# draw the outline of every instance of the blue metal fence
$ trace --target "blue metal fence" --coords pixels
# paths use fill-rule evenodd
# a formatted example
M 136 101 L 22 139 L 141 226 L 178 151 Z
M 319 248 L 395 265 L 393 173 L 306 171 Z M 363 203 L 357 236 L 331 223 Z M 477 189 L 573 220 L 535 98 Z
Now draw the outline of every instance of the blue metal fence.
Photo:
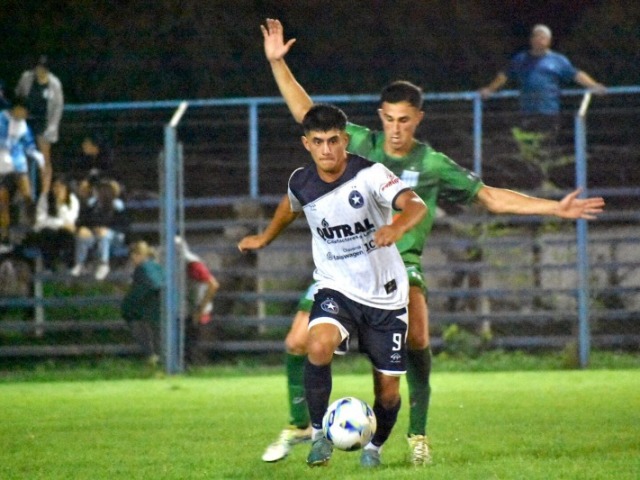
M 260 129 L 261 113 L 264 108 L 283 105 L 281 97 L 263 97 L 259 98 L 213 99 L 188 100 L 189 109 L 233 107 L 246 108 L 247 178 L 247 191 L 234 196 L 193 198 L 185 198 L 184 207 L 203 207 L 231 205 L 246 198 L 269 204 L 276 202 L 278 197 L 265 195 L 260 191 L 261 145 Z M 585 221 L 578 221 L 576 230 L 578 283 L 576 289 L 570 289 L 578 297 L 579 341 L 580 365 L 587 366 L 590 347 L 589 312 L 589 266 L 587 250 L 589 232 Z M 469 115 L 473 118 L 471 126 L 473 169 L 478 175 L 483 173 L 484 102 L 477 92 L 426 93 L 425 102 L 461 102 L 469 105 Z M 586 126 L 589 115 L 575 113 L 574 125 L 576 172 L 576 185 L 584 189 L 583 194 L 595 194 L 617 196 L 632 195 L 640 197 L 640 188 L 632 187 L 589 190 L 587 183 L 587 145 Z M 141 110 L 172 110 L 180 107 L 183 101 L 164 101 L 71 105 L 66 106 L 66 112 L 129 112 Z M 378 95 L 332 95 L 313 97 L 314 101 L 341 104 L 378 103 Z M 193 231 L 225 228 L 235 222 L 231 219 L 208 219 L 188 222 Z M 14 304 L 42 306 L 58 302 L 56 299 L 0 299 L 0 306 Z M 164 132 L 165 152 L 173 152 L 178 141 L 180 132 L 174 128 Z M 165 216 L 161 226 L 165 239 L 178 228 L 175 217 L 170 214 Z M 640 91 L 640 86 L 610 87 L 608 95 L 637 95 Z M 129 201 L 131 208 L 157 208 L 161 202 L 157 200 Z M 519 94 L 516 90 L 497 92 L 489 102 L 496 100 L 514 98 Z M 613 219 L 620 214 L 624 220 L 638 222 L 631 212 L 614 213 L 608 214 Z M 177 172 L 168 167 L 165 172 L 167 182 L 175 185 Z M 255 299 L 250 292 L 228 292 L 227 297 L 241 296 L 251 301 Z M 563 96 L 576 97 L 585 95 L 585 90 L 563 90 Z M 152 222 L 147 225 L 138 225 L 142 230 L 157 229 L 157 224 Z M 172 363 L 166 364 L 169 370 L 180 369 L 179 363 L 173 358 Z M 172 198 L 167 196 L 164 208 L 173 209 Z M 66 301 L 71 304 L 87 300 L 79 298 Z M 167 308 L 175 311 L 175 304 L 168 300 Z M 442 293 L 436 288 L 431 292 L 437 296 Z M 263 226 L 266 219 L 261 219 L 256 223 Z M 280 292 L 280 298 L 292 295 Z M 517 218 L 507 220 L 517 224 Z M 115 302 L 114 298 L 109 297 L 109 302 Z M 492 295 L 501 293 L 488 291 Z M 256 297 L 265 298 L 263 293 Z M 172 255 L 169 248 L 168 257 Z

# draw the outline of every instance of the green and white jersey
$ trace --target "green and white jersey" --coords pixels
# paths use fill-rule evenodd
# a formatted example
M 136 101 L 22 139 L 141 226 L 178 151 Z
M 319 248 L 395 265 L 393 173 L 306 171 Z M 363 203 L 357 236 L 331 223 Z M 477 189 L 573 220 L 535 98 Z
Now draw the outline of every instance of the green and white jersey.
M 428 208 L 428 213 L 419 225 L 406 234 L 397 242 L 397 246 L 405 263 L 420 264 L 420 259 L 425 243 L 433 225 L 438 199 L 453 203 L 470 203 L 484 184 L 474 173 L 462 167 L 445 155 L 436 151 L 425 143 L 417 142 L 411 152 L 403 157 L 393 157 L 384 152 L 384 134 L 361 126 L 349 123 L 346 130 L 350 137 L 348 151 L 374 162 L 382 163 L 420 196 Z

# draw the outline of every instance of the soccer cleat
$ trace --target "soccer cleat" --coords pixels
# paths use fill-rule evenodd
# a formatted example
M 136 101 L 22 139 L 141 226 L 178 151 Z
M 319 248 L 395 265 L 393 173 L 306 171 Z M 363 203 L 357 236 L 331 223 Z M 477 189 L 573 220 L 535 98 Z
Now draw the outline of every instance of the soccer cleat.
M 81 264 L 77 264 L 70 270 L 69 274 L 75 277 L 79 277 L 82 273 L 83 269 L 83 265 Z
M 411 452 L 410 451 L 411 459 L 411 463 L 416 466 L 423 466 L 431 463 L 431 456 L 426 436 L 415 434 L 410 434 L 407 438 Z
M 361 455 L 360 462 L 361 466 L 369 468 L 373 468 L 377 467 L 381 465 L 380 454 L 379 450 L 371 449 L 364 449 Z
M 99 281 L 101 281 L 105 279 L 109 273 L 110 272 L 110 268 L 108 264 L 104 263 L 100 263 L 95 272 L 95 279 Z
M 286 457 L 294 445 L 300 443 L 308 441 L 311 439 L 311 426 L 303 429 L 293 426 L 289 426 L 282 431 L 276 441 L 268 446 L 262 456 L 262 460 L 266 462 L 275 462 Z
M 311 467 L 327 465 L 332 455 L 333 447 L 330 441 L 326 437 L 322 436 L 312 442 L 311 449 L 307 457 L 307 464 Z

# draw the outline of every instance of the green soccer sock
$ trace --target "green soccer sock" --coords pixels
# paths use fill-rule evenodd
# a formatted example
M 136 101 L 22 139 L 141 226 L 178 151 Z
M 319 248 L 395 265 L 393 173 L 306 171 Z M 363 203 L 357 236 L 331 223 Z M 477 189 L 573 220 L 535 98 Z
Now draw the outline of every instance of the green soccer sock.
M 409 392 L 410 410 L 409 427 L 408 434 L 426 435 L 427 420 L 431 389 L 429 380 L 431 368 L 431 351 L 429 347 L 424 350 L 408 350 L 408 358 L 407 379 Z
M 289 424 L 302 428 L 306 428 L 310 421 L 307 403 L 305 398 L 304 381 L 304 367 L 306 355 L 295 355 L 287 353 L 286 359 L 287 382 L 290 420 Z

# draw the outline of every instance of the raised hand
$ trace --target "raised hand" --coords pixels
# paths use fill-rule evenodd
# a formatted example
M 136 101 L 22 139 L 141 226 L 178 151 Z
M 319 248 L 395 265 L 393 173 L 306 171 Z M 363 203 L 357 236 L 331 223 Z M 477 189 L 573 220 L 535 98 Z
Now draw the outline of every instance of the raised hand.
M 595 219 L 597 214 L 602 212 L 606 203 L 602 197 L 594 197 L 583 199 L 577 198 L 582 189 L 577 189 L 570 193 L 560 200 L 556 215 L 563 218 L 579 219 L 578 218 L 590 220 Z
M 266 25 L 261 25 L 260 27 L 263 34 L 265 55 L 268 61 L 277 61 L 283 59 L 297 39 L 291 39 L 285 43 L 284 40 L 283 28 L 281 22 L 276 19 L 266 19 Z

